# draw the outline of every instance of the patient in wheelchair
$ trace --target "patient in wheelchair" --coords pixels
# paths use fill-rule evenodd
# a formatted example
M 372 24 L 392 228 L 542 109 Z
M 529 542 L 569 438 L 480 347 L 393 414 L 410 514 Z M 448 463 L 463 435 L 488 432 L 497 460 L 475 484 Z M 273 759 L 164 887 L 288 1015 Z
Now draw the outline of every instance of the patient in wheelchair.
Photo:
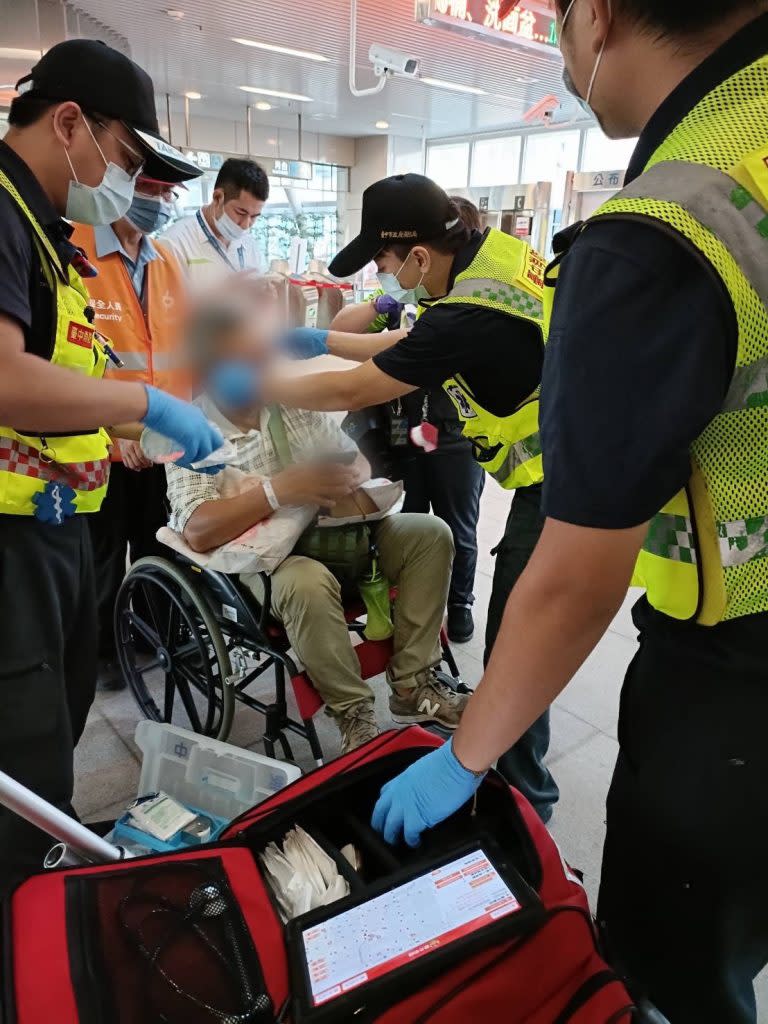
M 190 331 L 192 355 L 203 386 L 197 401 L 238 451 L 232 465 L 259 480 L 251 488 L 231 497 L 222 496 L 215 477 L 167 465 L 170 524 L 194 551 L 203 553 L 229 542 L 269 517 L 277 507 L 310 505 L 324 509 L 340 508 L 371 474 L 367 462 L 330 414 L 260 406 L 253 383 L 278 356 L 274 333 L 249 302 L 226 296 L 198 311 Z M 447 598 L 453 554 L 452 535 L 443 521 L 430 515 L 399 513 L 367 526 L 378 553 L 379 568 L 398 592 L 393 611 L 394 653 L 388 669 L 390 715 L 397 723 L 436 722 L 449 730 L 457 727 L 468 697 L 455 691 L 437 667 L 441 659 L 440 634 Z M 271 573 L 272 613 L 283 625 L 297 658 L 302 662 L 340 732 L 344 753 L 378 735 L 372 690 L 362 678 L 345 619 L 343 599 L 347 582 L 336 564 L 332 569 L 317 557 L 308 557 L 300 544 Z M 241 579 L 260 601 L 264 595 L 260 575 L 241 574 Z

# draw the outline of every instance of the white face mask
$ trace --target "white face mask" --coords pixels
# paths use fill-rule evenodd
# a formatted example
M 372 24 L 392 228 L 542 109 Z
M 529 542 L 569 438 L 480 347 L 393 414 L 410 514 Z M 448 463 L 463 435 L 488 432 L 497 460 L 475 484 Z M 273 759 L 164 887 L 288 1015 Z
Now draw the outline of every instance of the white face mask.
M 566 90 L 574 97 L 585 112 L 594 116 L 594 112 L 591 106 L 591 101 L 596 79 L 602 60 L 607 41 L 607 34 L 603 41 L 592 72 L 586 96 L 582 98 L 576 88 L 571 75 L 566 66 L 563 71 L 563 83 Z M 561 38 L 576 1 L 572 0 L 564 15 L 560 31 Z M 611 10 L 609 1 L 609 12 Z
M 64 151 L 74 179 L 70 181 L 65 212 L 66 219 L 90 225 L 108 225 L 122 218 L 128 211 L 132 203 L 137 175 L 131 176 L 122 167 L 107 161 L 86 120 L 83 120 L 105 164 L 105 173 L 99 185 L 89 186 L 79 182 L 67 150 Z
M 429 298 L 429 294 L 422 284 L 424 275 L 419 283 L 415 288 L 407 289 L 400 284 L 399 275 L 413 253 L 410 252 L 398 270 L 396 274 L 381 272 L 377 274 L 378 281 L 384 293 L 402 304 L 411 304 L 418 305 L 420 300 Z
M 247 233 L 247 229 L 242 227 L 230 218 L 226 212 L 223 212 L 220 217 L 215 219 L 216 229 L 225 240 L 229 242 L 237 242 Z

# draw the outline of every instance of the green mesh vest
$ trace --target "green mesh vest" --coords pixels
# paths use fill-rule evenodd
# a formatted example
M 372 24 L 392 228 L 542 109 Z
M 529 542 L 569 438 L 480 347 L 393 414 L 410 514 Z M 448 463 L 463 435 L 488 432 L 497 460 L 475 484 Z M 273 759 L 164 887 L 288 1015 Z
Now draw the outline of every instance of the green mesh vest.
M 638 215 L 654 218 L 674 229 L 703 255 L 720 277 L 731 300 L 738 324 L 738 346 L 735 372 L 721 410 L 694 443 L 691 450 L 692 473 L 688 484 L 653 520 L 637 566 L 634 582 L 646 588 L 650 604 L 673 617 L 710 624 L 768 610 L 768 60 L 767 56 L 735 74 L 705 97 L 681 122 L 653 155 L 642 176 L 597 211 L 594 218 Z
M 538 388 L 506 416 L 498 416 L 481 406 L 465 379 L 457 374 L 444 382 L 443 388 L 455 406 L 465 437 L 472 441 L 477 462 L 506 490 L 540 483 L 543 478 L 542 455 L 538 429 L 539 397 Z M 542 323 L 542 292 L 545 261 L 535 250 L 521 240 L 491 228 L 470 265 L 457 276 L 451 292 L 433 305 L 468 304 L 493 309 L 515 318 L 529 321 L 540 327 Z M 514 330 L 510 324 L 510 344 L 514 344 Z

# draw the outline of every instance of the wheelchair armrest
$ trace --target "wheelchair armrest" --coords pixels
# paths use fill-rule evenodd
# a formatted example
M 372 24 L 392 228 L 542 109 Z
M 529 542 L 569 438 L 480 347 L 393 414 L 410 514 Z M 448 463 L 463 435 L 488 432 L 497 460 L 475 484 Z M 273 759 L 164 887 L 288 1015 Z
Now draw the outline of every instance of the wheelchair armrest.
M 266 634 L 271 616 L 271 576 L 265 572 L 260 572 L 259 575 L 261 579 L 264 590 L 264 596 L 260 611 L 259 624 L 262 633 Z

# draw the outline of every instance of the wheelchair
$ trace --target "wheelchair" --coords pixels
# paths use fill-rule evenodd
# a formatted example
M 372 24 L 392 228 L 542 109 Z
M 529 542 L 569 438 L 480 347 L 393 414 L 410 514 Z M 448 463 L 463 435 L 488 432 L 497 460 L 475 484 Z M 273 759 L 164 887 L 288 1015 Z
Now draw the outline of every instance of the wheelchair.
M 284 759 L 294 760 L 288 734 L 305 739 L 318 766 L 325 758 L 313 719 L 324 703 L 306 672 L 293 661 L 284 628 L 270 615 L 271 591 L 270 577 L 262 573 L 265 598 L 261 604 L 235 575 L 209 570 L 176 553 L 172 559 L 152 556 L 135 561 L 124 579 L 115 603 L 114 624 L 118 660 L 124 677 L 143 715 L 154 721 L 172 723 L 219 740 L 228 739 L 238 702 L 265 716 L 264 753 L 274 758 L 278 747 Z M 392 654 L 392 640 L 374 641 L 364 638 L 364 605 L 361 599 L 344 604 L 349 633 L 361 637 L 355 647 L 364 680 L 383 672 Z M 470 692 L 463 684 L 444 629 L 441 634 L 442 661 L 459 692 Z M 246 691 L 254 682 L 274 667 L 274 697 L 267 702 Z M 287 699 L 287 681 L 291 685 L 300 720 L 290 717 Z

